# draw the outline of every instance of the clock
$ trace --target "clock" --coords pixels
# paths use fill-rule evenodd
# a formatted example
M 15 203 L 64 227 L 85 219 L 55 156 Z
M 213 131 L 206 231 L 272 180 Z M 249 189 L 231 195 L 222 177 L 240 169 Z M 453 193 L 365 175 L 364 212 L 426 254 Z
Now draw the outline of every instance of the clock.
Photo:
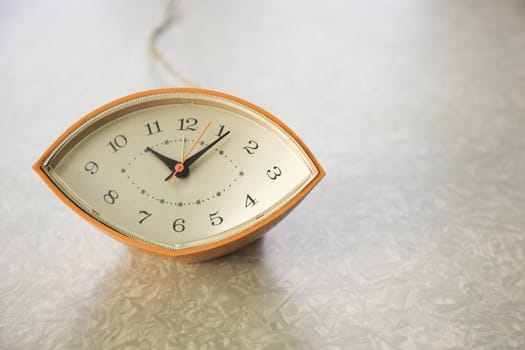
M 220 92 L 190 88 L 177 88 L 145 91 L 116 100 L 88 114 L 67 130 L 47 149 L 33 168 L 60 199 L 85 219 L 110 235 L 128 244 L 153 252 L 178 257 L 187 261 L 203 261 L 229 253 L 257 239 L 293 209 L 324 176 L 325 172 L 306 145 L 282 122 L 266 111 L 246 101 Z

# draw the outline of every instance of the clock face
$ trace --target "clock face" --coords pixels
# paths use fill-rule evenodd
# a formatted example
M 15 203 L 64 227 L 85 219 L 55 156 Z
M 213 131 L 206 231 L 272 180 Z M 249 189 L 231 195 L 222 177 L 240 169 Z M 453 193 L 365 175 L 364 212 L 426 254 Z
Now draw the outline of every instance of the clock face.
M 306 147 L 282 122 L 255 106 L 225 94 L 197 89 L 169 89 L 145 92 L 127 97 L 105 106 L 85 117 L 63 135 L 44 155 L 34 167 L 62 199 L 84 216 L 112 235 L 143 248 L 170 255 L 182 255 L 216 249 L 246 237 L 276 220 L 295 205 L 323 177 L 323 171 Z

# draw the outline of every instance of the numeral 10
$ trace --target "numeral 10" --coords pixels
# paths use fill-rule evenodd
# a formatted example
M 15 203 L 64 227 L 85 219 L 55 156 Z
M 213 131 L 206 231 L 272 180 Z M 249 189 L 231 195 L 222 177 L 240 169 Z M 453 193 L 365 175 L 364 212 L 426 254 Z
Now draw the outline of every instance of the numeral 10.
M 127 138 L 123 135 L 118 135 L 113 139 L 115 140 L 111 141 L 107 144 L 113 151 L 113 153 L 117 152 L 120 149 L 126 146 L 127 144 Z

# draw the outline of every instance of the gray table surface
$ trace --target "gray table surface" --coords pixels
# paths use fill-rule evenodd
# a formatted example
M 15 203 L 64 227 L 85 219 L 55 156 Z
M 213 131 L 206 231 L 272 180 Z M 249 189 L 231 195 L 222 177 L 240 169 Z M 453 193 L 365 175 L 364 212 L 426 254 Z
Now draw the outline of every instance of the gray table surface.
M 162 16 L 164 2 L 157 0 L 28 1 L 6 0 L 0 1 L 0 166 L 0 349 L 525 349 L 525 2 L 507 0 L 296 1 L 186 0 L 177 7 L 175 23 L 159 41 L 159 47 L 173 65 L 203 87 L 230 93 L 255 103 L 277 115 L 304 139 L 327 171 L 327 176 L 291 215 L 259 241 L 234 254 L 208 263 L 189 265 L 127 247 L 95 229 L 63 205 L 29 168 L 57 136 L 82 116 L 108 101 L 140 90 L 181 85 L 148 56 L 146 40 Z

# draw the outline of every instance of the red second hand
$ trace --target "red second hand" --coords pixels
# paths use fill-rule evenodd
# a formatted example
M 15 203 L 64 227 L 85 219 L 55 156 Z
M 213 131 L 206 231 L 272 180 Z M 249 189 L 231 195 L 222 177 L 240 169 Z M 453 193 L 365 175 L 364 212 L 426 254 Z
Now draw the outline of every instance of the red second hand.
M 211 124 L 211 120 L 210 122 L 209 120 L 205 127 L 194 142 L 187 153 L 184 155 L 183 159 L 180 163 L 175 166 L 174 171 L 170 178 L 166 181 L 170 184 L 171 182 L 176 175 L 176 174 L 184 171 L 184 163 L 185 161 L 199 142 Z

